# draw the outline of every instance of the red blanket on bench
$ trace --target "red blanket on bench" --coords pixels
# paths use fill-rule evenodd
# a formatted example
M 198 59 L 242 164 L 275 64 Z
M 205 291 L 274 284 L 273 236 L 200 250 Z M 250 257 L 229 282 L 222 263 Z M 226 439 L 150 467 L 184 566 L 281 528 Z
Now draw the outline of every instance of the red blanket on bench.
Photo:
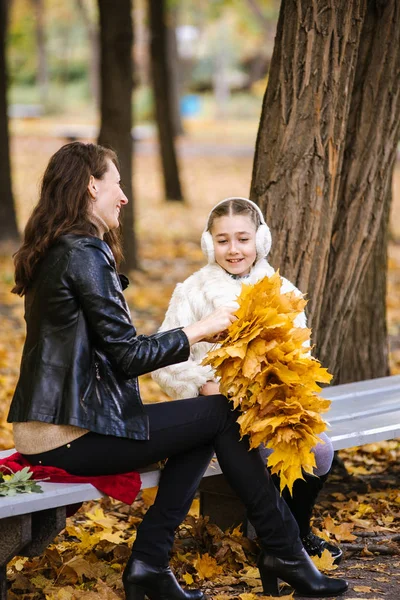
M 86 477 L 72 475 L 60 468 L 39 465 L 35 466 L 30 464 L 20 453 L 17 452 L 7 457 L 0 460 L 0 471 L 4 465 L 13 472 L 21 470 L 25 467 L 29 467 L 33 474 L 33 479 L 46 479 L 51 482 L 66 483 L 90 483 L 101 492 L 111 497 L 124 502 L 130 505 L 134 501 L 141 487 L 140 473 L 134 471 L 122 474 Z

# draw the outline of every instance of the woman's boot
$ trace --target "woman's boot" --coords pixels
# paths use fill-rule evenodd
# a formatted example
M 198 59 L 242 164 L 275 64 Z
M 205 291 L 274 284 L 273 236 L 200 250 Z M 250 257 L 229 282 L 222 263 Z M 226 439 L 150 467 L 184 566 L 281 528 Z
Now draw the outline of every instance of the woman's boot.
M 299 595 L 309 597 L 315 597 L 319 598 L 336 596 L 345 592 L 348 588 L 348 584 L 345 580 L 332 578 L 326 576 L 319 572 L 305 550 L 303 549 L 300 553 L 287 558 L 280 558 L 268 555 L 262 552 L 258 561 L 258 566 L 262 582 L 264 595 L 279 596 L 279 588 L 278 579 L 288 583 Z
M 138 559 L 130 557 L 123 574 L 123 583 L 127 600 L 144 600 L 145 595 L 151 600 L 203 600 L 204 596 L 200 589 L 186 590 L 181 588 L 169 566 L 152 566 Z

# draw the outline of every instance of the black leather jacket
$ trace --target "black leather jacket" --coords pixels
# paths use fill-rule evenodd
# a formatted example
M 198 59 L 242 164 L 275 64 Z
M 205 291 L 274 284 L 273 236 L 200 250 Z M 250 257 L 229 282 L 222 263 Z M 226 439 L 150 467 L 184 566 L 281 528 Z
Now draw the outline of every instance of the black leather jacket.
M 116 270 L 114 258 L 108 245 L 98 238 L 75 235 L 65 235 L 60 238 L 40 264 L 33 284 L 25 296 L 25 315 L 27 334 L 21 362 L 20 376 L 8 415 L 8 422 L 22 422 L 35 420 L 57 424 L 71 424 L 99 433 L 144 440 L 149 438 L 148 421 L 142 406 L 137 379 L 140 375 L 165 366 L 188 360 L 190 348 L 187 337 L 181 328 L 149 336 L 136 335 L 122 291 L 122 284 Z

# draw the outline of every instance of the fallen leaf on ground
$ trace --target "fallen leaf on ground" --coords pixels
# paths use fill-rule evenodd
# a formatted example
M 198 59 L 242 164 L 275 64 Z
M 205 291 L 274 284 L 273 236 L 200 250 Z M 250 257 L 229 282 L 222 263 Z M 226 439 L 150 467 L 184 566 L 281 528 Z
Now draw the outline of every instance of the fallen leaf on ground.
M 312 560 L 318 569 L 324 571 L 332 571 L 337 569 L 338 567 L 334 562 L 334 558 L 326 548 L 322 553 L 321 557 L 317 556 L 311 556 Z
M 194 562 L 194 566 L 200 579 L 212 579 L 218 575 L 223 573 L 223 569 L 217 562 L 214 558 L 207 553 L 197 558 Z

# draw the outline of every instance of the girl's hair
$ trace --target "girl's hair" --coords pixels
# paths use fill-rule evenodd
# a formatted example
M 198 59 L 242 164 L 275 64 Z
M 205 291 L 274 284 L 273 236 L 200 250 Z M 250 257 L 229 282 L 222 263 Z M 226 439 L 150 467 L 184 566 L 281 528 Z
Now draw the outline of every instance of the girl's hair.
M 88 189 L 91 174 L 95 179 L 101 179 L 107 171 L 109 159 L 119 169 L 117 156 L 112 150 L 99 145 L 74 142 L 63 146 L 52 156 L 44 173 L 38 202 L 31 215 L 25 228 L 23 244 L 14 256 L 15 272 L 15 285 L 11 292 L 23 296 L 32 282 L 39 262 L 54 243 L 60 236 L 72 233 L 93 236 L 99 236 L 99 229 L 90 219 L 92 201 Z M 105 234 L 104 239 L 110 247 L 118 265 L 123 259 L 120 236 L 120 228 Z
M 212 211 L 209 216 L 207 227 L 207 230 L 211 232 L 215 220 L 219 217 L 237 215 L 249 216 L 255 226 L 256 230 L 257 230 L 261 223 L 260 217 L 256 209 L 248 202 L 240 198 L 232 198 L 217 205 Z

